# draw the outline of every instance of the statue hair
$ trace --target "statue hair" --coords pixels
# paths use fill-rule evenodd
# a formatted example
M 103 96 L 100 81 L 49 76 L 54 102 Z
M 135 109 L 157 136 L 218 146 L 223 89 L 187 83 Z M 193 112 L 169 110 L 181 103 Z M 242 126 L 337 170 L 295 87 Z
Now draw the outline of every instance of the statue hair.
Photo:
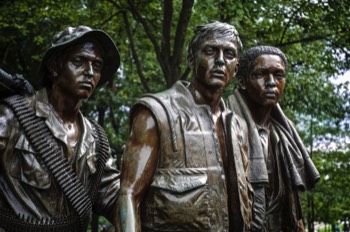
M 269 46 L 257 46 L 250 48 L 247 50 L 240 56 L 239 61 L 239 68 L 237 74 L 237 78 L 248 78 L 252 69 L 253 64 L 257 57 L 261 55 L 267 55 L 265 54 L 275 55 L 279 56 L 283 61 L 285 65 L 285 70 L 287 73 L 288 67 L 288 63 L 287 58 L 283 52 L 279 49 L 277 47 Z
M 217 34 L 224 37 L 225 36 L 230 36 L 235 37 L 238 45 L 238 49 L 241 50 L 243 46 L 241 40 L 240 40 L 238 32 L 235 27 L 229 24 L 216 21 L 210 23 L 202 25 L 197 26 L 195 30 L 195 33 L 190 42 L 188 48 L 188 54 L 187 58 L 194 57 L 194 56 L 198 49 L 199 45 L 203 43 L 210 35 Z

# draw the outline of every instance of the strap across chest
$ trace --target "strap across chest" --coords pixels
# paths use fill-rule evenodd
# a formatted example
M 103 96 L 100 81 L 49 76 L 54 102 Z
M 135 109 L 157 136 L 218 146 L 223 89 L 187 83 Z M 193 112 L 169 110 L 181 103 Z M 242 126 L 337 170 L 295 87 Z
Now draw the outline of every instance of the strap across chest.
M 11 107 L 19 123 L 23 129 L 25 134 L 34 148 L 40 154 L 39 159 L 44 165 L 54 178 L 58 184 L 79 217 L 80 226 L 83 231 L 86 226 L 90 218 L 92 211 L 92 203 L 96 197 L 98 188 L 108 156 L 109 147 L 108 140 L 104 132 L 97 123 L 91 121 L 95 134 L 97 134 L 97 150 L 100 155 L 96 164 L 97 170 L 89 186 L 89 194 L 84 188 L 76 176 L 75 172 L 72 169 L 66 157 L 61 155 L 61 150 L 50 130 L 45 123 L 44 120 L 36 116 L 34 110 L 30 107 L 24 97 L 17 95 L 12 96 L 1 100 L 10 107 Z

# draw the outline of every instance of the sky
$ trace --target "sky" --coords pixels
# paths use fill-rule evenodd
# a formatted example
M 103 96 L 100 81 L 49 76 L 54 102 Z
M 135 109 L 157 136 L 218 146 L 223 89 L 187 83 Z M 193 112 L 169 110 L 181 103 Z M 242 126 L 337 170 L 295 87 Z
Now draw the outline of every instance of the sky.
M 338 76 L 338 77 L 333 79 L 333 83 L 337 84 L 344 83 L 346 81 L 350 82 L 350 70 L 349 70 L 345 72 L 343 76 Z

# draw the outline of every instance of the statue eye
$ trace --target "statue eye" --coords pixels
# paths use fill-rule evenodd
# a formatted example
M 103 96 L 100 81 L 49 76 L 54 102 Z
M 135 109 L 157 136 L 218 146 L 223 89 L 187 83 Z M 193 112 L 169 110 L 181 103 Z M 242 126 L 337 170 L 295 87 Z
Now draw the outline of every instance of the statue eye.
M 73 57 L 71 61 L 74 65 L 79 66 L 80 66 L 84 65 L 86 61 L 83 57 L 77 56 L 75 57 Z
M 212 47 L 208 47 L 204 49 L 204 53 L 207 55 L 213 55 L 215 52 L 213 48 Z
M 101 71 L 103 66 L 103 64 L 102 63 L 98 61 L 94 61 L 92 64 L 94 70 L 97 71 Z
M 224 53 L 226 58 L 228 59 L 232 59 L 236 58 L 236 53 L 232 50 L 226 50 L 228 51 L 224 51 L 226 52 Z
M 284 73 L 280 72 L 278 72 L 274 74 L 274 77 L 279 80 L 281 80 L 285 78 L 285 77 Z
M 252 73 L 252 77 L 253 76 L 257 79 L 264 78 L 265 74 L 264 72 L 260 71 L 256 71 Z

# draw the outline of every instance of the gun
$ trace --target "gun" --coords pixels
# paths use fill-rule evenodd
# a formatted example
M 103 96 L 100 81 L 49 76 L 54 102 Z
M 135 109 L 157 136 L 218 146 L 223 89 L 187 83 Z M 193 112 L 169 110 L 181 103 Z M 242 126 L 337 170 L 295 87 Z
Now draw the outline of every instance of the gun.
M 0 98 L 2 98 L 17 94 L 19 94 L 23 96 L 30 96 L 34 94 L 35 92 L 33 86 L 23 77 L 24 76 L 19 74 L 11 75 L 6 72 L 0 68 Z

